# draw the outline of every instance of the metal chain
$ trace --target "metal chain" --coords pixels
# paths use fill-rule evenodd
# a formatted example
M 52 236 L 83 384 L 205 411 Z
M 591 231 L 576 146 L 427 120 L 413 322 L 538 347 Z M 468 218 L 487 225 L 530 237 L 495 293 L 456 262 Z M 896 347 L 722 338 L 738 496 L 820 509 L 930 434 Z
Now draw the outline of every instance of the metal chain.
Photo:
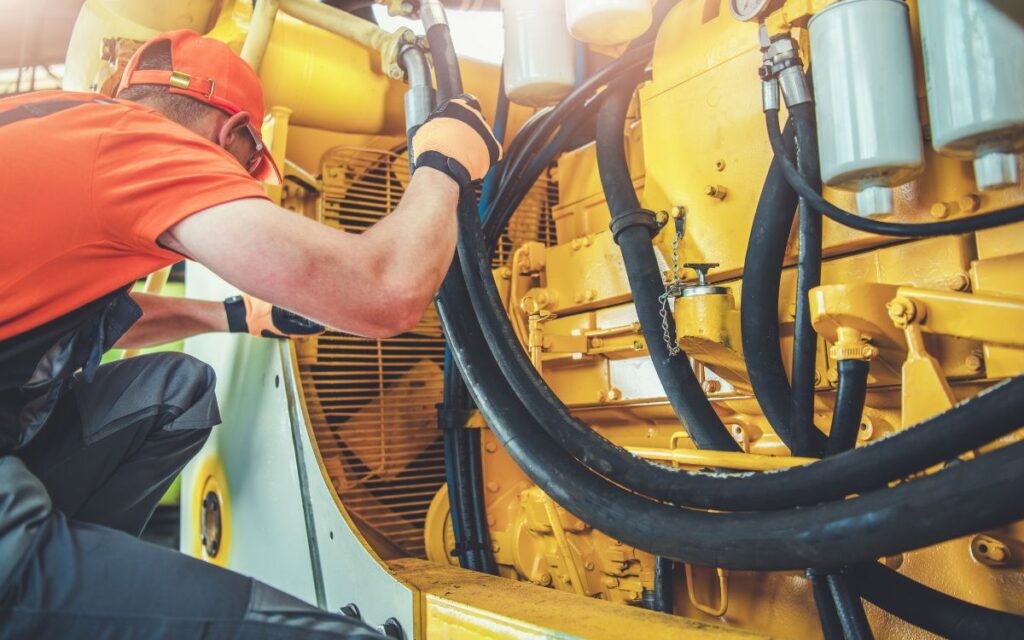
M 669 298 L 675 299 L 681 296 L 682 285 L 679 267 L 679 248 L 683 233 L 683 226 L 679 218 L 676 225 L 676 233 L 672 242 L 671 265 L 671 280 L 666 287 L 665 292 L 658 298 L 661 306 L 659 313 L 662 321 L 663 339 L 670 357 L 678 355 L 681 351 L 680 347 L 674 342 L 670 329 L 670 322 L 669 318 L 670 308 Z

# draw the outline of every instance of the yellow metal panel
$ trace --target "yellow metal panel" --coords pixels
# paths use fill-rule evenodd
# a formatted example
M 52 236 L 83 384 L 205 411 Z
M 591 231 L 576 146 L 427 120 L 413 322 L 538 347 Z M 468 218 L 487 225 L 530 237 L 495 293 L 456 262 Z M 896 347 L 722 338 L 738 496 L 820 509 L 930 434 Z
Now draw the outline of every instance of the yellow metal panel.
M 764 637 L 711 624 L 656 613 L 633 607 L 623 607 L 599 600 L 585 598 L 524 583 L 413 560 L 399 560 L 388 564 L 398 578 L 420 591 L 422 626 L 424 640 L 478 640 L 498 638 L 522 639 L 569 638 L 585 638 L 591 640 L 619 640 L 632 637 L 647 640 L 678 640 L 682 638 L 749 638 Z

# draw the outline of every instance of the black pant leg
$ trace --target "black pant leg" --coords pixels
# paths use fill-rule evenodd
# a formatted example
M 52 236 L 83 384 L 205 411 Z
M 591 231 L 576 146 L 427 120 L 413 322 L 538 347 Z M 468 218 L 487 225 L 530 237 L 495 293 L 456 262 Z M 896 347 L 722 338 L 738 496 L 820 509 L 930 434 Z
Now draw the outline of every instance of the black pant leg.
M 56 509 L 75 520 L 104 525 L 138 536 L 176 475 L 200 449 L 219 418 L 214 392 L 215 378 L 211 367 L 184 354 L 162 352 L 100 366 L 92 382 L 77 379 L 71 393 L 64 396 L 49 423 L 19 456 L 47 488 Z
M 322 640 L 342 638 L 379 640 L 383 637 L 358 621 L 323 611 L 249 578 L 142 541 L 118 531 L 87 523 L 71 521 L 52 509 L 42 484 L 27 470 L 20 459 L 10 456 L 0 458 L 0 640 L 31 639 L 91 640 L 99 638 L 152 640 L 209 639 L 296 639 Z

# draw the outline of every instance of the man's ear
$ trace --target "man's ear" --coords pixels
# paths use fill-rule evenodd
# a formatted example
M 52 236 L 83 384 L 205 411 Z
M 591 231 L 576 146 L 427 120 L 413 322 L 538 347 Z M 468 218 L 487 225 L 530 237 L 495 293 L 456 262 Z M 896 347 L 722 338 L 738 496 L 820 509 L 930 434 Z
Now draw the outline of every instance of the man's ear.
M 249 123 L 250 119 L 248 112 L 242 111 L 231 116 L 222 124 L 218 134 L 218 144 L 222 147 L 226 147 L 231 144 L 237 139 L 239 129 Z

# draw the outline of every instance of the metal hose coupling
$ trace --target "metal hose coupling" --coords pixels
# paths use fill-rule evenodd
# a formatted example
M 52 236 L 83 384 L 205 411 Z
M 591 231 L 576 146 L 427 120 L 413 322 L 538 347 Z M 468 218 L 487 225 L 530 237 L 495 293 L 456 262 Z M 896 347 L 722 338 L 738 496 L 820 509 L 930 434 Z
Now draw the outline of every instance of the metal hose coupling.
M 420 18 L 425 30 L 429 30 L 433 26 L 439 24 L 444 25 L 448 24 L 445 8 L 440 0 L 423 0 L 420 5 L 419 12 Z
M 759 70 L 759 75 L 762 80 L 762 95 L 764 111 L 779 110 L 779 89 L 788 108 L 797 105 L 813 101 L 811 90 L 804 71 L 798 46 L 790 36 L 786 35 L 768 38 L 766 26 L 762 25 L 759 34 L 763 56 L 763 63 Z

